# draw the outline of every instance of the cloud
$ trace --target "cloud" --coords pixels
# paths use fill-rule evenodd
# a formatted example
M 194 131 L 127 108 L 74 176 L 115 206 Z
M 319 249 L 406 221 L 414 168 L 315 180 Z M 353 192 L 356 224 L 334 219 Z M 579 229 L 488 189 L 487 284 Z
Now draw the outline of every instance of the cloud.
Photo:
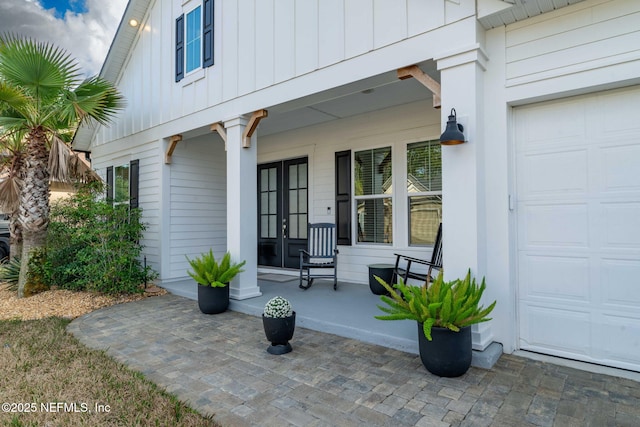
M 85 13 L 79 14 L 67 11 L 62 18 L 56 18 L 54 9 L 45 10 L 38 1 L 28 0 L 0 0 L 0 26 L 3 34 L 11 33 L 32 38 L 41 41 L 50 42 L 67 51 L 77 60 L 85 75 L 94 75 L 98 73 L 103 63 L 126 6 L 128 0 L 86 0 Z

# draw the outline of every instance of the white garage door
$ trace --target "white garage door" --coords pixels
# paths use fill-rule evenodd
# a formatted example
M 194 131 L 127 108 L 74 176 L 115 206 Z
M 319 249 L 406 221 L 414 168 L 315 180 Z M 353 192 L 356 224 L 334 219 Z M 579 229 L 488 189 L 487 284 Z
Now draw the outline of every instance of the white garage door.
M 521 349 L 640 371 L 640 86 L 516 108 L 515 116 L 519 327 Z

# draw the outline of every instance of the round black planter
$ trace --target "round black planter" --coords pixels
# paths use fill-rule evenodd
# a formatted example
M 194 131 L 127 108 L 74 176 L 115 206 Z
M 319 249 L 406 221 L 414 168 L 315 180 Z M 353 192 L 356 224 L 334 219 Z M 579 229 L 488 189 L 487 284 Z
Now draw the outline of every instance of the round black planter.
M 262 315 L 263 325 L 267 340 L 271 342 L 271 346 L 267 347 L 267 352 L 278 355 L 288 353 L 292 351 L 292 348 L 289 342 L 293 336 L 295 328 L 295 310 L 291 316 L 283 318 L 272 318 Z
M 222 287 L 214 287 L 198 284 L 198 304 L 202 313 L 207 314 L 218 314 L 226 311 L 229 305 L 229 285 Z
M 443 377 L 457 377 L 463 375 L 470 368 L 472 356 L 471 326 L 461 328 L 460 332 L 455 332 L 445 328 L 433 327 L 431 332 L 432 336 L 432 341 L 428 341 L 423 332 L 423 324 L 418 322 L 419 349 L 421 360 L 426 369 L 435 375 Z
M 369 284 L 371 292 L 376 295 L 389 295 L 388 291 L 376 280 L 374 276 L 378 276 L 388 284 L 392 286 L 393 274 L 393 270 L 395 266 L 392 264 L 372 264 L 368 266 L 369 270 Z

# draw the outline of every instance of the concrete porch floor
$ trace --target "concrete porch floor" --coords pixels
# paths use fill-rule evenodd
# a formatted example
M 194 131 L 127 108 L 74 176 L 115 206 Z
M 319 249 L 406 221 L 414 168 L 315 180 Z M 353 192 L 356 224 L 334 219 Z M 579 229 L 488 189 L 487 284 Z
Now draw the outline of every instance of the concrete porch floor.
M 339 282 L 337 291 L 333 291 L 333 284 L 331 280 L 316 279 L 312 287 L 305 291 L 299 288 L 298 276 L 269 272 L 259 273 L 258 280 L 262 296 L 243 300 L 230 300 L 230 310 L 260 317 L 266 302 L 270 299 L 279 295 L 289 300 L 296 312 L 296 324 L 301 327 L 357 340 L 418 355 L 418 334 L 416 322 L 411 321 L 383 321 L 375 319 L 375 315 L 384 314 L 377 307 L 381 302 L 379 297 L 371 292 L 368 285 Z M 482 352 L 474 351 L 472 365 L 483 368 L 491 368 L 502 354 L 502 346 L 495 342 Z M 191 280 L 161 285 L 173 294 L 197 300 L 197 285 Z

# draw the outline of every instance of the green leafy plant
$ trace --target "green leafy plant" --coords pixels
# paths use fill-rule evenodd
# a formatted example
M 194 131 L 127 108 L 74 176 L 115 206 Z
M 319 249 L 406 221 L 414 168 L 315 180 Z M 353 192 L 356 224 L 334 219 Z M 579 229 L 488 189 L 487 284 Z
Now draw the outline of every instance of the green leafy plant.
M 264 317 L 277 318 L 284 318 L 292 316 L 293 312 L 292 306 L 288 300 L 280 296 L 276 296 L 268 301 L 265 305 L 264 312 Z
M 6 282 L 8 285 L 8 290 L 13 291 L 17 291 L 19 277 L 21 265 L 21 261 L 19 257 L 16 257 L 9 261 L 5 260 L 0 263 L 0 282 Z
M 389 292 L 390 296 L 382 295 L 381 299 L 387 306 L 378 305 L 378 308 L 387 314 L 374 317 L 380 320 L 415 320 L 423 324 L 423 332 L 428 340 L 432 341 L 431 332 L 432 327 L 442 327 L 457 332 L 462 328 L 470 325 L 491 320 L 488 316 L 496 305 L 496 300 L 486 308 L 480 305 L 480 301 L 486 286 L 484 277 L 480 286 L 476 284 L 475 278 L 471 278 L 470 269 L 464 279 L 456 279 L 452 281 L 444 281 L 442 271 L 430 286 L 415 286 L 405 284 L 401 278 L 398 284 L 391 286 L 376 276 L 376 280 Z
M 52 206 L 45 255 L 34 267 L 37 275 L 49 285 L 71 290 L 87 290 L 111 294 L 143 292 L 142 284 L 158 276 L 150 267 L 141 266 L 142 245 L 140 243 L 146 226 L 141 222 L 141 209 L 132 209 L 126 205 L 115 205 L 103 199 L 104 187 L 100 182 L 81 185 L 71 198 L 63 200 Z
M 217 262 L 213 253 L 212 248 L 208 253 L 204 253 L 192 260 L 185 256 L 190 265 L 192 270 L 187 272 L 196 282 L 204 286 L 219 287 L 226 287 L 236 275 L 244 271 L 242 268 L 246 263 L 246 261 L 235 263 L 231 262 L 231 256 L 229 252 L 224 255 L 220 263 Z

